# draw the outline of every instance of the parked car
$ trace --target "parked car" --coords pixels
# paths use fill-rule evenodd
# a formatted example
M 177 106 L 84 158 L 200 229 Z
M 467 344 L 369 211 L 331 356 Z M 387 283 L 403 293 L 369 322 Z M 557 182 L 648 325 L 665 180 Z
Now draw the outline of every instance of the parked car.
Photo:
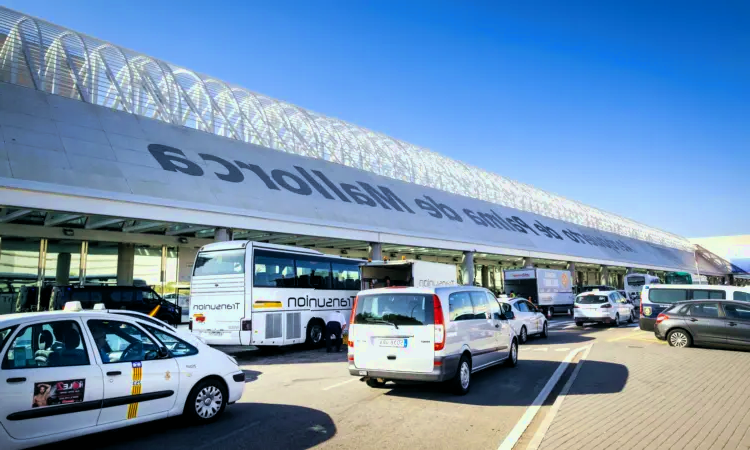
M 525 344 L 530 335 L 538 335 L 544 338 L 548 337 L 548 323 L 546 317 L 537 306 L 526 300 L 518 298 L 505 298 L 500 300 L 503 312 L 507 312 L 511 308 L 516 318 L 510 321 L 520 344 Z
M 509 321 L 515 318 L 512 310 L 502 315 L 500 305 L 491 292 L 484 288 L 468 286 L 447 286 L 431 288 L 386 288 L 361 291 L 355 301 L 350 322 L 348 357 L 350 374 L 364 379 L 370 387 L 383 387 L 387 381 L 400 380 L 425 381 L 449 381 L 456 394 L 465 394 L 470 390 L 472 373 L 502 363 L 512 367 L 518 363 L 518 341 Z
M 181 307 L 165 300 L 148 286 L 121 286 L 88 285 L 84 286 L 54 286 L 48 305 L 50 310 L 61 310 L 68 301 L 80 301 L 84 309 L 92 309 L 95 304 L 104 304 L 105 308 L 114 310 L 119 309 L 141 312 L 146 314 L 153 313 L 155 317 L 169 324 L 176 325 L 182 323 L 182 311 Z
M 612 324 L 617 326 L 626 321 L 631 324 L 636 320 L 634 307 L 629 301 L 614 290 L 604 291 L 595 291 L 587 292 L 580 294 L 576 297 L 574 307 L 574 319 L 577 326 L 582 326 L 586 323 L 601 323 Z
M 712 347 L 724 347 L 750 349 L 750 303 L 743 301 L 722 300 L 720 301 L 703 299 L 677 303 L 666 309 L 657 316 L 654 327 L 654 335 L 661 340 L 666 340 L 672 347 L 689 347 L 693 345 Z
M 0 399 L 0 447 L 4 450 L 20 449 L 63 440 L 74 437 L 180 415 L 200 424 L 215 421 L 229 405 L 241 399 L 246 377 L 234 359 L 151 318 L 133 317 L 136 313 L 120 311 L 116 314 L 98 310 L 83 311 L 79 302 L 71 302 L 66 310 L 7 315 L 0 317 Z

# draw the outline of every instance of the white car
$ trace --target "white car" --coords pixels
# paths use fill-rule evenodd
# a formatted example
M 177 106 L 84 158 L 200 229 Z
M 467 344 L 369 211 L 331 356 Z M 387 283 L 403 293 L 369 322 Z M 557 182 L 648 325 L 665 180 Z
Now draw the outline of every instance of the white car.
M 79 302 L 70 302 L 64 311 L 13 314 L 0 317 L 0 448 L 6 450 L 23 448 L 183 414 L 198 423 L 211 422 L 221 415 L 227 405 L 241 399 L 245 383 L 245 375 L 233 358 L 177 331 L 155 319 L 127 311 L 110 313 L 105 310 L 81 311 Z
M 432 288 L 397 287 L 361 291 L 355 300 L 349 332 L 348 349 L 349 371 L 351 375 L 362 377 L 370 387 L 383 387 L 387 381 L 449 381 L 454 391 L 461 396 L 469 391 L 472 373 L 502 363 L 512 367 L 517 364 L 518 342 L 509 322 L 513 317 L 512 311 L 506 316 L 501 315 L 499 303 L 487 289 L 469 286 L 447 286 Z
M 618 326 L 624 322 L 633 323 L 636 319 L 635 310 L 633 304 L 616 291 L 601 291 L 596 290 L 588 292 L 582 293 L 576 297 L 574 307 L 574 319 L 577 326 L 583 326 L 583 324 L 592 322 L 612 324 Z
M 526 343 L 530 335 L 537 335 L 544 338 L 548 337 L 548 323 L 546 318 L 542 312 L 534 305 L 525 299 L 519 298 L 499 298 L 504 312 L 511 308 L 516 319 L 510 321 L 521 344 Z

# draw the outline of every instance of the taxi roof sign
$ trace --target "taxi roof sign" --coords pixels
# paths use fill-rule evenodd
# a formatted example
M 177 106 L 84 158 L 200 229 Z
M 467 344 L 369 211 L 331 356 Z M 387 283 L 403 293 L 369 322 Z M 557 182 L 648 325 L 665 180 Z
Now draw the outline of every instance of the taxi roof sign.
M 83 310 L 82 306 L 80 301 L 70 301 L 65 303 L 63 310 L 65 311 L 74 312 L 78 312 Z
M 106 308 L 104 304 L 102 303 L 98 303 L 94 305 L 93 310 L 105 310 Z

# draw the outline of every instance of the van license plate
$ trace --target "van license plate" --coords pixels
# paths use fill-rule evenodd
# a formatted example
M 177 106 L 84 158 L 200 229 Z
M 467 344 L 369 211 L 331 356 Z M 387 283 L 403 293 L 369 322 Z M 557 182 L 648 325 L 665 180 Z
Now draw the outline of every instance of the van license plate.
M 379 347 L 385 347 L 406 348 L 408 345 L 408 339 L 380 339 L 378 343 Z

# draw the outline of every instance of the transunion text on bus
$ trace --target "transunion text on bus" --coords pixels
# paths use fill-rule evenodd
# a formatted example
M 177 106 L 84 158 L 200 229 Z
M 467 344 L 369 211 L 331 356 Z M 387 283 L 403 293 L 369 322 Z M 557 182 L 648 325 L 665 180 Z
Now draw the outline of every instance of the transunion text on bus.
M 193 309 L 198 310 L 232 310 L 240 308 L 240 303 L 238 302 L 233 304 L 218 304 L 214 305 L 208 304 L 203 304 L 193 305 Z
M 302 297 L 289 297 L 287 307 L 306 308 L 351 308 L 353 303 L 353 297 L 343 298 L 317 298 L 306 296 Z
M 393 210 L 403 213 L 416 214 L 415 209 L 425 211 L 431 218 L 459 222 L 470 221 L 479 226 L 495 229 L 504 233 L 517 233 L 564 241 L 568 240 L 577 244 L 608 248 L 619 252 L 636 253 L 636 250 L 620 239 L 613 239 L 596 234 L 583 233 L 568 229 L 563 229 L 559 232 L 538 220 L 528 223 L 516 215 L 504 216 L 489 207 L 486 211 L 473 210 L 465 208 L 458 210 L 427 195 L 412 200 L 411 206 L 386 186 L 377 186 L 361 181 L 355 183 L 336 183 L 320 170 L 303 168 L 295 165 L 292 170 L 275 169 L 267 170 L 258 165 L 238 160 L 232 161 L 206 153 L 198 153 L 199 157 L 216 167 L 215 176 L 224 181 L 234 183 L 240 183 L 244 181 L 247 174 L 251 174 L 265 185 L 266 189 L 278 191 L 284 190 L 302 196 L 309 196 L 316 192 L 325 199 L 371 207 L 380 207 L 386 210 Z M 187 158 L 184 152 L 176 148 L 160 144 L 148 144 L 148 150 L 165 171 L 176 172 L 198 177 L 206 175 L 203 167 Z

